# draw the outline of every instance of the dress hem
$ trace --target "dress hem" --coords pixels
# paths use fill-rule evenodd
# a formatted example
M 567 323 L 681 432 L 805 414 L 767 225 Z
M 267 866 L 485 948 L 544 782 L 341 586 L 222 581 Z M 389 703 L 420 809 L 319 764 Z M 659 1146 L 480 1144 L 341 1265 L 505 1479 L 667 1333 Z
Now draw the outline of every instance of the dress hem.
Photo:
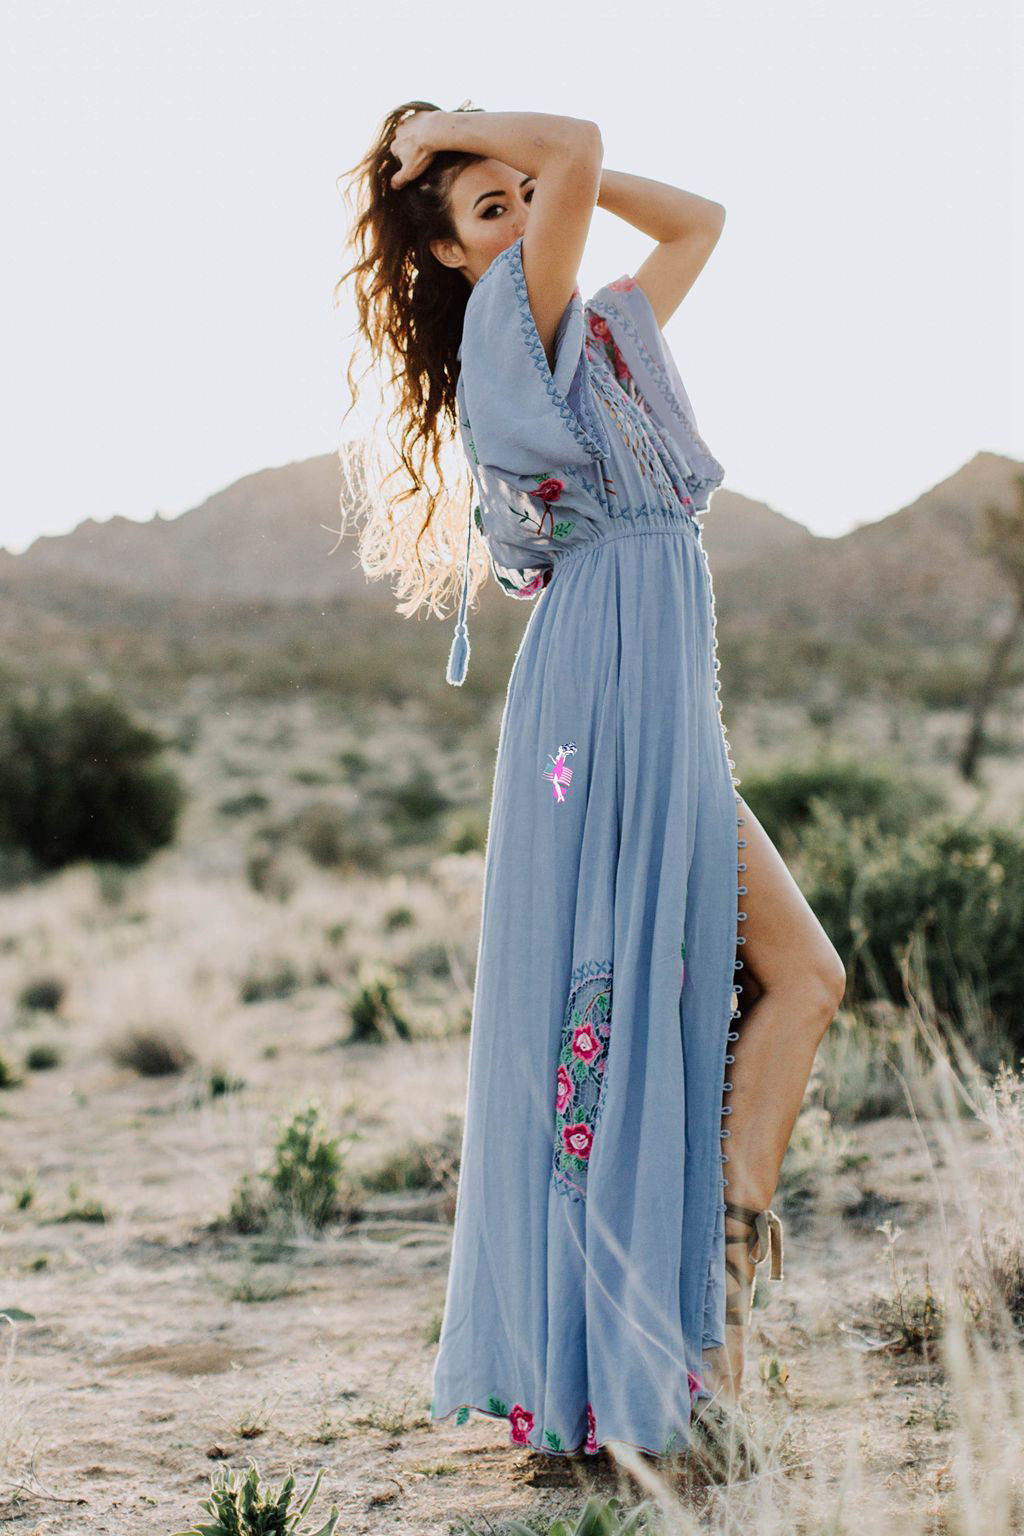
M 624 1444 L 661 1459 L 667 1459 L 688 1451 L 692 1440 L 689 1424 L 685 1433 L 681 1437 L 678 1431 L 673 1431 L 671 1440 L 678 1439 L 679 1444 L 669 1449 L 658 1450 L 621 1437 L 610 1436 L 589 1445 L 585 1439 L 570 1447 L 556 1448 L 549 1445 L 537 1445 L 531 1440 L 510 1440 L 511 1444 L 547 1455 L 570 1457 L 576 1455 L 581 1451 L 586 1455 L 595 1455 L 610 1444 Z M 446 1421 L 465 1408 L 489 1418 L 507 1420 L 509 1416 L 470 1402 L 457 1404 L 442 1414 L 430 1413 L 432 1424 Z

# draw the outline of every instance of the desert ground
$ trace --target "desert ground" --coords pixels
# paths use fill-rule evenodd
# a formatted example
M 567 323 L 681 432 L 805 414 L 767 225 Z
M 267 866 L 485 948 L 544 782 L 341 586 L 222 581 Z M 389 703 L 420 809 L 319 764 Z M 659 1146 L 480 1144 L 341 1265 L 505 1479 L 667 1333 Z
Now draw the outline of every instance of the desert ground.
M 180 758 L 192 798 L 179 842 L 127 875 L 81 862 L 33 884 L 0 892 L 0 1048 L 16 1078 L 0 1094 L 0 1330 L 0 1530 L 19 1536 L 82 1532 L 164 1536 L 203 1519 L 200 1503 L 219 1468 L 256 1462 L 268 1482 L 294 1470 L 301 1491 L 325 1468 L 309 1529 L 338 1506 L 338 1533 L 499 1532 L 513 1516 L 539 1531 L 578 1512 L 591 1491 L 652 1498 L 651 1473 L 606 1457 L 572 1461 L 521 1450 L 498 1419 L 429 1422 L 430 1378 L 445 1290 L 459 1126 L 463 1111 L 482 856 L 479 847 L 412 848 L 379 871 L 325 867 L 293 843 L 267 847 L 222 806 L 232 794 L 272 795 L 276 810 L 300 811 L 310 794 L 352 807 L 323 764 L 363 750 L 371 765 L 413 753 L 423 723 L 400 711 L 350 734 L 306 703 L 211 719 L 200 745 Z M 998 1502 L 1024 1404 L 986 1397 L 1017 1382 L 1012 1351 L 956 1364 L 914 1310 L 930 1285 L 940 1297 L 986 1206 L 1020 1193 L 1024 1132 L 959 1109 L 947 1058 L 905 1053 L 901 1072 L 884 1067 L 865 1019 L 843 1010 L 824 1040 L 773 1203 L 785 1222 L 785 1279 L 759 1279 L 746 1365 L 746 1394 L 770 1455 L 762 1475 L 726 1485 L 688 1455 L 657 1471 L 698 1530 L 967 1531 L 989 1492 Z M 228 1218 L 244 1180 L 260 1181 L 283 1125 L 309 1105 L 341 1147 L 340 1201 L 327 1222 L 253 1226 Z M 379 1038 L 350 1040 L 354 1002 L 383 977 L 393 979 L 408 1034 L 381 1011 Z M 489 782 L 490 758 L 443 757 L 437 746 L 433 771 Z M 123 1046 L 139 1030 L 171 1057 L 163 1071 Z M 730 736 L 739 762 L 769 730 L 755 721 Z M 44 978 L 60 982 L 52 1006 L 27 1006 L 24 990 Z M 916 1006 L 886 1012 L 888 1040 L 910 1032 Z M 861 738 L 892 739 L 884 719 L 852 727 Z M 1000 802 L 1010 813 L 1021 791 L 1007 775 Z M 1011 1530 L 1021 1504 L 999 1515 Z

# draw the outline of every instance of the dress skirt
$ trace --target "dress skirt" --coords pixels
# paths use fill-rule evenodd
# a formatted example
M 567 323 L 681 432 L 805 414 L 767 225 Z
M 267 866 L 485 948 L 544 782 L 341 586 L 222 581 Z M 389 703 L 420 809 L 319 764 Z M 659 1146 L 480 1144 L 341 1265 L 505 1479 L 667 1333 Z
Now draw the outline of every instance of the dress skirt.
M 535 605 L 511 670 L 495 763 L 471 1029 L 464 1133 L 447 1296 L 433 1378 L 432 1419 L 468 1419 L 471 1410 L 508 1419 L 510 1441 L 557 1453 L 592 1452 L 614 1439 L 660 1454 L 686 1447 L 695 1397 L 703 1395 L 702 1354 L 724 1341 L 723 1090 L 735 1009 L 738 853 L 736 792 L 719 704 L 712 581 L 698 521 L 652 510 L 649 516 L 609 523 L 604 536 L 562 554 Z

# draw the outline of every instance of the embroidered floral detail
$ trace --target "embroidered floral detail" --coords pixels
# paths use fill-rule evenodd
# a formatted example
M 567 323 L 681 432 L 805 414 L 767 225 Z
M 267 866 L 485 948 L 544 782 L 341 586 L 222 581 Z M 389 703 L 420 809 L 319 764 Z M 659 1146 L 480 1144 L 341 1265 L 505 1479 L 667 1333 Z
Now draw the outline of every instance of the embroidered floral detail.
M 575 525 L 572 520 L 564 520 L 553 527 L 552 532 L 552 536 L 558 538 L 567 536 L 571 531 Z
M 460 1425 L 464 1424 L 469 1420 L 470 1414 L 470 1410 L 469 1405 L 462 1404 L 458 1410 L 455 1421 L 456 1425 Z
M 515 588 L 516 595 L 520 597 L 530 596 L 537 592 L 547 585 L 553 573 L 552 569 L 548 567 L 539 572 L 532 580 L 520 586 Z
M 565 1446 L 564 1441 L 555 1431 L 544 1431 L 544 1440 L 546 1445 L 551 1449 L 557 1451 L 565 1451 Z
M 540 478 L 536 489 L 530 493 L 548 502 L 553 502 L 559 500 L 564 490 L 564 481 L 554 476 L 545 476 Z
M 587 1427 L 587 1435 L 585 1443 L 585 1452 L 596 1453 L 598 1449 L 596 1437 L 596 1422 L 591 1403 L 588 1401 L 586 1405 Z
M 488 1397 L 488 1407 L 487 1411 L 504 1417 L 509 1415 L 509 1409 L 507 1404 L 499 1397 L 492 1395 Z
M 553 785 L 553 798 L 559 802 L 565 802 L 566 793 L 572 778 L 573 770 L 564 762 L 567 756 L 576 753 L 576 742 L 570 742 L 560 746 L 556 757 L 548 756 L 551 767 L 543 770 L 542 776 L 551 781 Z
M 534 1415 L 517 1402 L 511 1409 L 508 1415 L 510 1423 L 510 1441 L 516 1444 L 527 1445 L 529 1432 L 533 1428 L 534 1420 Z
M 688 1382 L 691 1400 L 703 1384 L 702 1379 L 693 1372 L 688 1369 Z
M 570 983 L 571 991 L 562 1023 L 560 1056 L 556 1076 L 556 1130 L 552 1177 L 559 1191 L 578 1201 L 585 1198 L 587 1171 L 596 1127 L 600 1116 L 611 1027 L 612 961 L 584 963 L 573 971 Z
M 632 375 L 605 319 L 592 311 L 588 316 L 590 332 L 603 346 L 617 378 L 624 387 L 633 383 Z
M 608 287 L 616 291 L 630 291 L 638 286 L 634 278 L 628 275 L 623 276 L 609 283 Z

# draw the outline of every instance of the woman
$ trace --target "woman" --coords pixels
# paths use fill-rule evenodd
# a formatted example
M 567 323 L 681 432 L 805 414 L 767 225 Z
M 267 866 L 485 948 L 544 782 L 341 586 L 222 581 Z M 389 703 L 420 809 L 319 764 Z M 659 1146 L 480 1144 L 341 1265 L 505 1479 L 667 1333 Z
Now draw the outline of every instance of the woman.
M 687 1446 L 698 1398 L 737 1405 L 757 1262 L 781 1279 L 781 1222 L 768 1207 L 818 1045 L 844 993 L 843 965 L 763 829 L 737 791 L 719 706 L 713 592 L 699 520 L 724 472 L 698 433 L 692 406 L 662 330 L 718 243 L 725 209 L 694 194 L 604 167 L 597 124 L 543 113 L 446 111 L 419 101 L 396 109 L 358 171 L 363 187 L 360 317 L 366 335 L 404 356 L 405 426 L 422 448 L 439 441 L 442 413 L 456 426 L 472 476 L 461 600 L 447 679 L 461 684 L 469 651 L 465 624 L 474 524 L 503 589 L 535 604 L 512 667 L 500 732 L 488 834 L 459 1187 L 445 1309 L 433 1380 L 432 1418 L 466 1420 L 472 1410 L 508 1418 L 511 1442 L 562 1455 L 623 1441 L 657 1455 Z M 595 204 L 617 214 L 657 242 L 634 276 L 620 275 L 583 304 L 576 278 Z

